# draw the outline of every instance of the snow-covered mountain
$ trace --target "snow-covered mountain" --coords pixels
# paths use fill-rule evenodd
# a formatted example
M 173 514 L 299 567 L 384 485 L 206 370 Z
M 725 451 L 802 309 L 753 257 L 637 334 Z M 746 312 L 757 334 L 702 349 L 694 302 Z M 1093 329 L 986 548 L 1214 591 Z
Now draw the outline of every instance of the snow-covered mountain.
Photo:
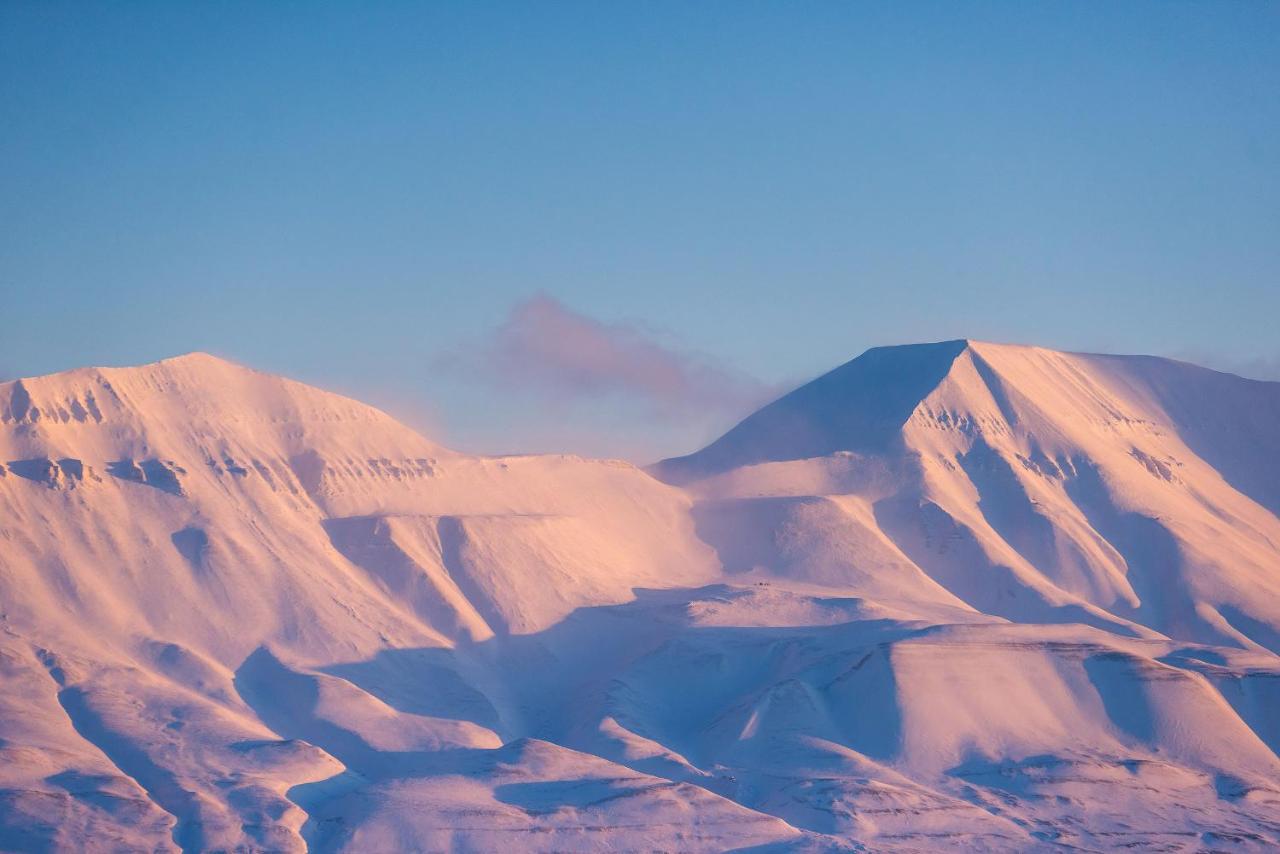
M 791 577 L 863 587 L 876 595 L 927 596 L 939 587 L 980 611 L 1020 622 L 1077 622 L 1143 638 L 1152 630 L 1174 639 L 1280 652 L 1280 383 L 1252 381 L 1161 358 L 1070 354 L 1028 347 L 955 341 L 936 344 L 874 349 L 758 411 L 702 452 L 658 465 L 655 473 L 701 497 L 694 516 L 732 569 L 760 565 Z M 742 550 L 741 530 L 755 530 L 763 547 Z
M 475 458 L 443 449 L 370 406 L 200 354 L 124 369 L 88 369 L 0 384 L 0 850 L 813 850 L 1268 849 L 1280 835 L 1280 388 L 1161 359 L 1084 355 L 961 341 L 873 350 L 759 411 L 702 452 L 652 468 L 563 456 Z

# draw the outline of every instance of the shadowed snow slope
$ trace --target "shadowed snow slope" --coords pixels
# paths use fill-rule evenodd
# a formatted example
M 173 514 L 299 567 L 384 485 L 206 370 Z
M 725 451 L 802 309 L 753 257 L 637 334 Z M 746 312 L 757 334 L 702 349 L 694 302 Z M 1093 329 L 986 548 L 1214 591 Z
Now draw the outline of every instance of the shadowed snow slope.
M 874 350 L 766 407 L 702 452 L 643 471 L 624 463 L 563 456 L 476 458 L 446 450 L 361 403 L 198 353 L 137 368 L 88 369 L 0 384 L 0 850 L 814 850 L 1264 849 L 1280 843 L 1280 388 L 1159 359 L 1083 355 L 963 341 Z

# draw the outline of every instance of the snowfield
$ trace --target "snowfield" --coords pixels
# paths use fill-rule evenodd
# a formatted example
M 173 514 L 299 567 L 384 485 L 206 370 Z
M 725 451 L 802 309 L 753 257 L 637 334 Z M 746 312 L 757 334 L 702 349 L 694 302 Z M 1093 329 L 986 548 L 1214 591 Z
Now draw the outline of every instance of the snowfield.
M 562 456 L 480 458 L 453 452 L 353 400 L 197 353 L 136 368 L 85 369 L 0 384 L 0 851 L 970 851 L 1275 850 L 1280 839 L 1280 387 L 1158 358 L 1073 354 L 960 340 L 872 350 L 760 410 L 702 451 L 643 470 L 627 463 Z

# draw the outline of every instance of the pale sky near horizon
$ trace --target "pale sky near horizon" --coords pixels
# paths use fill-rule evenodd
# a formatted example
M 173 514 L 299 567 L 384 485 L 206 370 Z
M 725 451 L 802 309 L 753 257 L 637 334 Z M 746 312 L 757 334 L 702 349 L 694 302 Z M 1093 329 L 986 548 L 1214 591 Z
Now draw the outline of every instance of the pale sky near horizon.
M 0 19 L 0 376 L 34 375 L 89 364 L 131 364 L 202 349 L 379 403 L 451 446 L 480 452 L 566 450 L 647 459 L 694 450 L 775 391 L 829 369 L 873 345 L 970 337 L 1081 350 L 1166 354 L 1270 379 L 1280 371 L 1280 3 L 1121 3 L 129 3 L 3 3 Z

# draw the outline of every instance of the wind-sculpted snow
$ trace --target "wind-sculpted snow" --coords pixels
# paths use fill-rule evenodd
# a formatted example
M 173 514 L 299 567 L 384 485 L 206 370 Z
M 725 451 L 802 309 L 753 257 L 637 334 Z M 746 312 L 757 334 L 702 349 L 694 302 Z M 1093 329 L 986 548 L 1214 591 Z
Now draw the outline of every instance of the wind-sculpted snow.
M 563 456 L 475 458 L 448 451 L 360 403 L 198 354 L 133 369 L 88 369 L 0 384 L 0 850 L 717 851 L 1269 850 L 1280 844 L 1280 544 L 1276 486 L 1280 453 L 1280 388 L 1160 359 L 1080 355 L 962 341 L 874 350 L 760 411 L 703 452 L 653 468 L 669 485 L 628 464 Z

